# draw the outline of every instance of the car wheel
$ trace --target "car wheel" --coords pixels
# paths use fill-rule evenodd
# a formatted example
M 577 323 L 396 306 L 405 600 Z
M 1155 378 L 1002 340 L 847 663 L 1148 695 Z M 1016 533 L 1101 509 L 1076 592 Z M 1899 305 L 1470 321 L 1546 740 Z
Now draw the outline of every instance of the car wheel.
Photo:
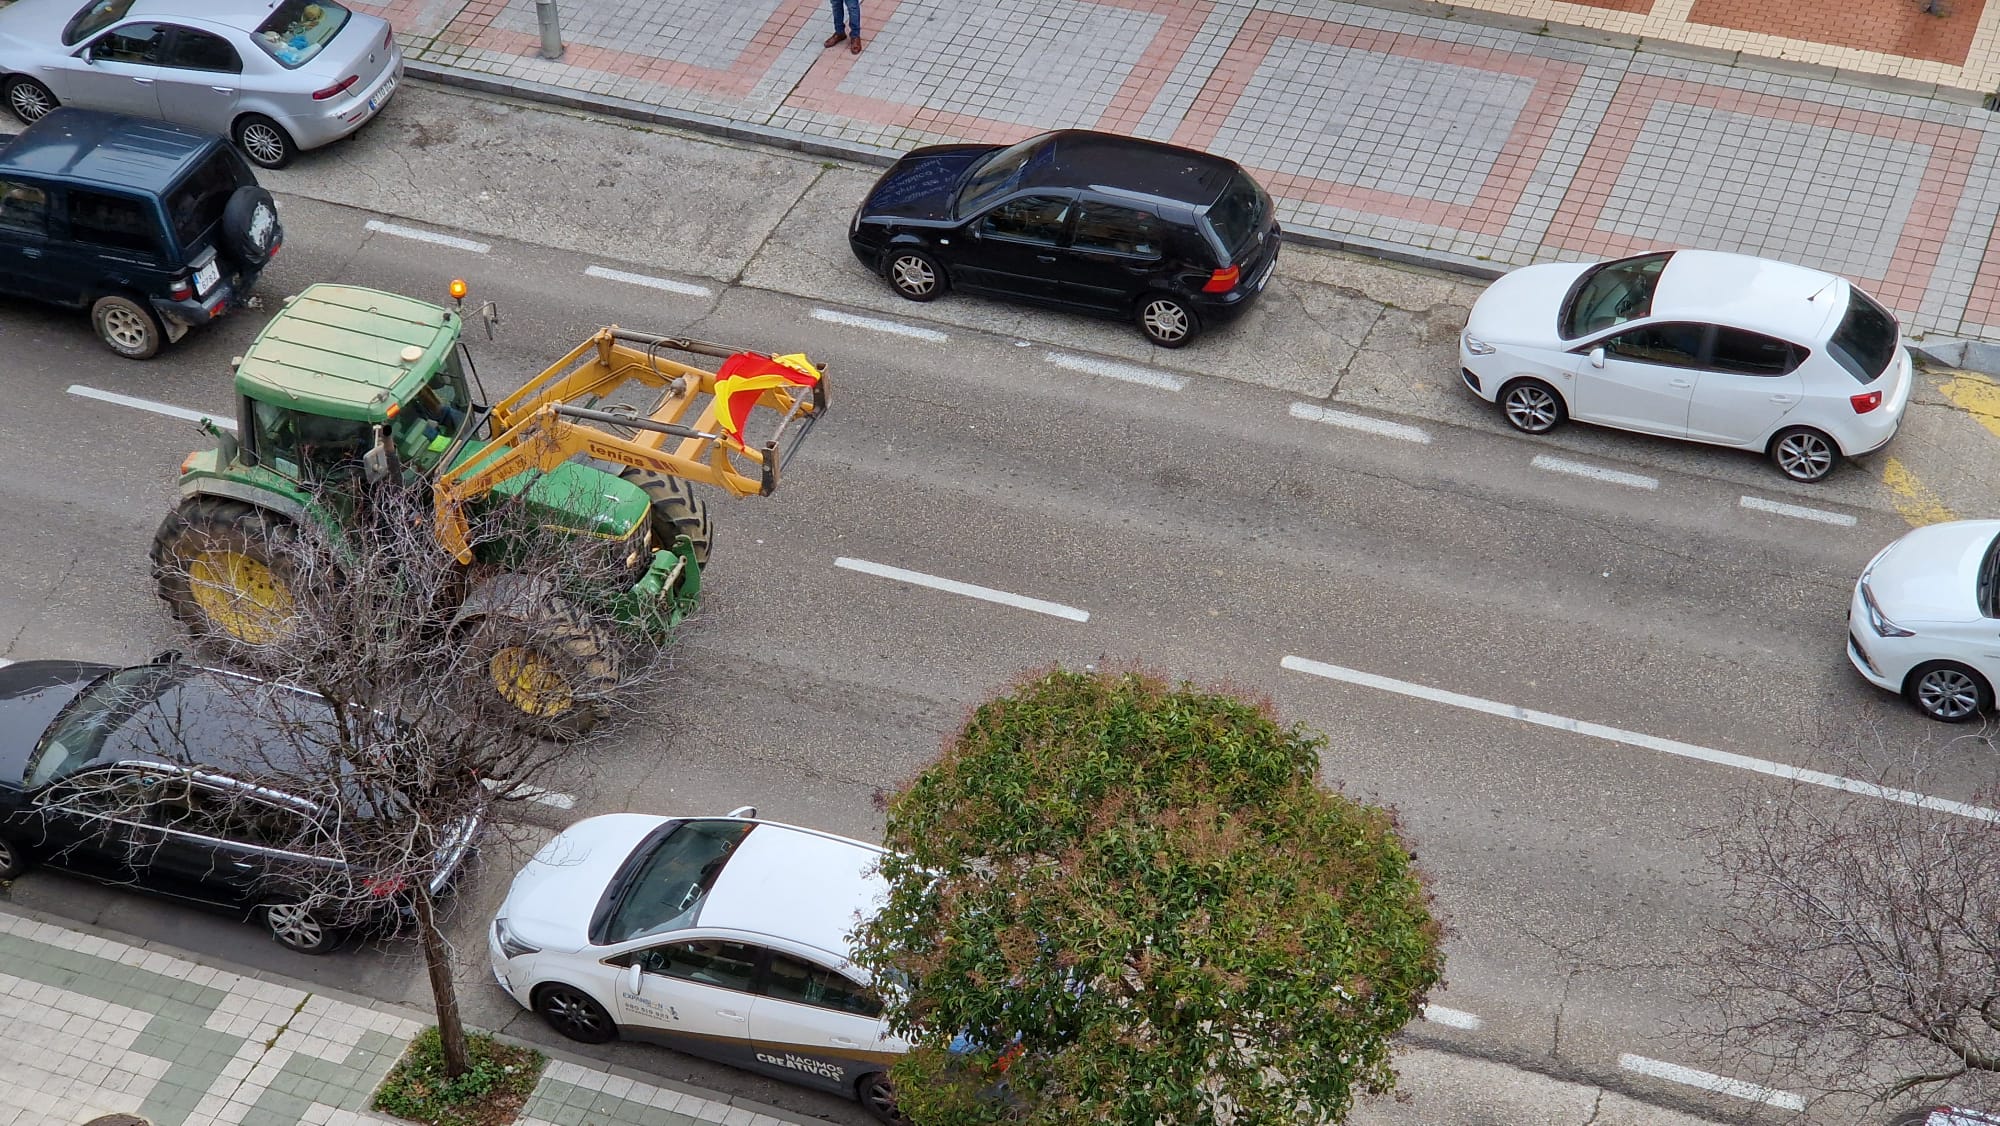
M 536 991 L 534 998 L 534 1009 L 550 1027 L 569 1038 L 580 1042 L 594 1044 L 607 1042 L 617 1036 L 617 1029 L 610 1016 L 595 1000 L 576 988 L 561 984 L 549 984 Z
M 1135 318 L 1140 329 L 1151 343 L 1164 348 L 1180 348 L 1194 339 L 1201 331 L 1199 319 L 1187 304 L 1175 296 L 1155 293 L 1142 298 L 1136 309 Z
M 113 351 L 126 358 L 142 360 L 156 355 L 163 341 L 163 328 L 150 308 L 130 298 L 119 295 L 108 295 L 98 299 L 91 308 L 92 323 L 100 339 Z
M 268 169 L 281 169 L 291 162 L 297 154 L 295 142 L 280 125 L 268 117 L 252 114 L 239 120 L 235 129 L 235 139 L 240 149 L 249 160 L 260 167 Z
M 1818 482 L 1828 476 L 1839 463 L 1840 453 L 1832 439 L 1819 431 L 1802 427 L 1783 430 L 1774 437 L 1769 448 L 1769 455 L 1774 465 L 1788 478 L 1805 483 Z
M 61 104 L 47 87 L 34 79 L 23 77 L 17 77 L 5 83 L 5 96 L 8 107 L 15 116 L 24 123 L 33 124 Z
M 30 865 L 31 861 L 25 846 L 4 836 L 0 836 L 0 881 L 11 880 L 26 870 Z
M 1532 434 L 1544 434 L 1554 429 L 1567 419 L 1566 407 L 1560 395 L 1548 384 L 1536 379 L 1518 379 L 1504 386 L 1498 397 L 1505 419 L 1518 430 Z
M 890 1077 L 885 1071 L 863 1076 L 856 1085 L 856 1096 L 866 1110 L 877 1120 L 890 1126 L 908 1126 L 909 1120 L 899 1109 Z
M 337 945 L 338 933 L 303 902 L 289 900 L 267 905 L 262 912 L 264 924 L 274 940 L 291 950 L 307 954 L 325 954 Z
M 895 248 L 890 251 L 885 262 L 885 275 L 898 294 L 912 301 L 927 302 L 940 297 L 948 287 L 948 278 L 938 261 L 928 253 L 914 248 Z
M 1941 661 L 1925 664 L 1913 670 L 1906 681 L 1905 694 L 1918 710 L 1932 719 L 1950 723 L 1968 722 L 1991 709 L 1994 703 L 1992 689 L 1978 673 L 1963 665 Z

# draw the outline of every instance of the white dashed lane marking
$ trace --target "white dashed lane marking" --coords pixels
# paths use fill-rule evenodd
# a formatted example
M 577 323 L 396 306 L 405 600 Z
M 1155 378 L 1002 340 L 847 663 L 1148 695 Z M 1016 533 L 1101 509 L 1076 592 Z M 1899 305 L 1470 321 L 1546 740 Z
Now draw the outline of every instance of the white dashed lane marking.
M 197 422 L 207 419 L 222 429 L 234 431 L 238 424 L 226 414 L 202 412 L 149 400 L 97 389 L 82 385 L 72 385 L 66 390 L 73 395 L 180 419 Z
M 1796 1094 L 1628 1053 L 1619 1056 L 1618 1065 L 1624 1069 L 1708 1091 L 1796 1112 L 1805 1109 L 1805 1100 Z
M 1045 360 L 1055 366 L 1078 372 L 1173 392 L 1181 391 L 1187 384 L 1186 378 L 1159 370 L 1059 352 L 1045 353 Z
M 1423 1018 L 1429 1022 L 1466 1030 L 1478 1030 L 1484 1022 L 1476 1015 L 1471 1013 L 1435 1005 L 1426 1004 L 1422 1011 Z
M 895 581 L 903 582 L 1078 622 L 1088 622 L 1089 612 L 1066 605 L 855 558 L 842 557 L 834 560 L 837 567 Z
M 491 248 L 489 244 L 437 232 L 369 219 L 365 225 L 367 230 L 392 236 L 444 246 L 485 255 Z
M 1745 495 L 1740 498 L 1741 508 L 1850 528 L 1857 523 L 1857 518 L 1851 515 L 1786 503 Z
M 1430 434 L 1417 427 L 1354 413 L 1342 411 L 1302 402 L 1293 402 L 1289 412 L 1292 418 L 1321 423 L 1420 444 L 1428 444 L 1432 440 Z
M 634 273 L 596 265 L 592 265 L 583 270 L 586 276 L 630 284 L 685 296 L 704 298 L 711 296 L 713 292 L 705 286 Z
M 1562 473 L 1623 486 L 1650 490 L 1659 488 L 1659 480 L 1649 476 L 1610 469 L 1547 455 L 1536 455 L 1531 462 L 1532 467 L 1548 471 Z
M 524 800 L 546 805 L 559 810 L 571 810 L 575 804 L 575 798 L 567 794 L 527 785 L 515 785 L 510 790 L 511 796 Z M 491 779 L 484 780 L 488 788 L 497 791 L 502 788 Z
M 810 314 L 816 320 L 864 330 L 901 336 L 933 343 L 945 343 L 948 339 L 947 334 L 936 330 L 905 324 L 891 320 L 857 315 L 829 309 L 815 308 Z
M 1281 661 L 1282 669 L 1505 718 L 1670 755 L 1988 822 L 2000 822 L 2000 811 L 1984 807 L 1775 762 L 1494 701 L 1287 654 Z

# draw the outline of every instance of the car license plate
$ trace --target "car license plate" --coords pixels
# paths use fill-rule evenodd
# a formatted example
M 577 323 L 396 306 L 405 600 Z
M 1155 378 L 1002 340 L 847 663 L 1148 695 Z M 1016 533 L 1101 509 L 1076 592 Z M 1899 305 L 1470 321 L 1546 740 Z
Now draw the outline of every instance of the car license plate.
M 205 295 L 213 289 L 219 281 L 219 265 L 213 260 L 197 270 L 195 277 L 196 289 L 198 294 Z
M 369 100 L 368 105 L 370 113 L 378 111 L 380 107 L 386 103 L 396 88 L 397 80 L 392 76 L 377 94 Z
M 1253 286 L 1253 292 L 1261 292 L 1268 283 L 1275 270 L 1275 253 L 1260 274 Z

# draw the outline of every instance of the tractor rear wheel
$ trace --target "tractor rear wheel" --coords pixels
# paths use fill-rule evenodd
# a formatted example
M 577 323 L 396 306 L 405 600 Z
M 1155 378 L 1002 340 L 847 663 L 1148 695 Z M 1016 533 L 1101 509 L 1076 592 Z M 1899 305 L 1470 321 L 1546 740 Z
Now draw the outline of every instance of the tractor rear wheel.
M 195 638 L 248 663 L 258 664 L 258 654 L 293 641 L 298 632 L 296 582 L 281 541 L 291 533 L 283 521 L 247 503 L 199 495 L 185 500 L 160 524 L 151 548 L 151 561 L 160 596 Z
M 544 738 L 563 741 L 583 736 L 609 715 L 609 697 L 620 681 L 620 663 L 615 639 L 567 600 L 552 595 L 531 601 L 513 597 L 494 599 L 491 607 L 461 623 L 460 634 L 483 673 L 475 679 L 492 709 L 516 725 Z M 475 587 L 467 602 L 483 602 L 480 590 Z M 511 581 L 515 576 L 500 576 L 499 581 Z
M 677 536 L 685 536 L 690 540 L 696 564 L 706 564 L 712 544 L 712 525 L 705 502 L 694 494 L 691 484 L 682 478 L 637 468 L 625 468 L 620 475 L 645 491 L 651 501 L 653 526 L 664 545 L 672 546 Z

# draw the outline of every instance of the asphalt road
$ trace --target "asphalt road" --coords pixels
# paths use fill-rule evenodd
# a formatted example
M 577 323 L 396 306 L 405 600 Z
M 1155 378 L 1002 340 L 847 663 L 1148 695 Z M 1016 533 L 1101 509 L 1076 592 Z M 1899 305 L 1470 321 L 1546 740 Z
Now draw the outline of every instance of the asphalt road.
M 865 837 L 880 833 L 879 795 L 922 767 L 975 701 L 1048 664 L 1142 667 L 1267 695 L 1281 715 L 1327 733 L 1326 779 L 1400 810 L 1451 927 L 1449 988 L 1434 999 L 1479 1027 L 1424 1026 L 1427 1039 L 1639 1091 L 1681 1093 L 1619 1070 L 1621 1053 L 1704 1066 L 1664 1033 L 1681 1016 L 1675 961 L 1725 909 L 1704 851 L 1787 783 L 1716 762 L 1716 751 L 1976 800 L 1991 774 L 1989 745 L 1944 734 L 1851 673 L 1842 652 L 1845 602 L 1860 564 L 1909 524 L 1864 472 L 1837 488 L 1803 496 L 1751 458 L 1587 431 L 1534 442 L 1459 404 L 1361 414 L 1387 426 L 1363 431 L 1294 416 L 1301 390 L 1187 375 L 1202 346 L 1171 358 L 1134 351 L 1127 329 L 955 299 L 924 309 L 896 303 L 801 225 L 810 182 L 769 215 L 763 239 L 729 239 L 709 256 L 615 236 L 622 212 L 573 213 L 559 235 L 507 218 L 454 232 L 485 252 L 371 232 L 368 222 L 435 223 L 424 202 L 378 214 L 285 193 L 286 247 L 260 288 L 272 300 L 318 280 L 345 280 L 438 299 L 454 275 L 502 309 L 495 340 L 473 339 L 483 383 L 497 397 L 605 322 L 811 356 L 830 365 L 833 406 L 771 499 L 710 498 L 719 529 L 701 617 L 685 634 L 678 671 L 615 741 L 550 782 L 578 799 L 572 812 L 531 807 L 528 822 L 489 846 L 454 919 L 471 1019 L 532 1037 L 539 1027 L 487 982 L 481 930 L 522 853 L 571 817 L 610 811 L 705 812 L 753 802 L 766 815 Z M 204 442 L 191 422 L 74 393 L 76 386 L 196 410 L 230 411 L 228 368 L 267 314 L 237 314 L 143 365 L 111 357 L 73 314 L 15 304 L 0 307 L 0 569 L 0 656 L 140 660 L 178 640 L 152 592 L 144 555 L 183 455 Z M 370 996 L 422 1001 L 422 978 L 404 946 L 311 959 L 287 955 L 253 929 L 44 873 L 14 883 L 16 903 Z M 1207 354 L 1252 363 L 1260 342 L 1290 363 L 1340 334 L 1306 312 L 1316 263 L 1304 255 L 1286 265 L 1299 290 Z M 864 1121 L 857 1108 L 653 1049 L 613 1047 L 607 1053 L 635 1066 L 841 1121 Z M 1403 349 L 1350 347 L 1341 377 L 1391 387 L 1388 366 L 1451 363 L 1438 333 L 1412 323 Z M 1088 613 L 1086 622 L 878 576 L 896 567 Z M 1171 391 L 1056 365 L 1050 351 L 1098 365 L 1171 362 L 1187 382 Z M 1537 468 L 1539 454 L 1646 478 L 1650 488 Z M 1744 508 L 1745 495 L 1815 506 L 1851 527 Z M 595 265 L 708 289 L 704 297 L 586 274 Z M 887 316 L 936 340 L 855 323 Z M 749 179 L 744 208 L 765 207 L 766 182 Z M 1560 729 L 1569 720 L 1606 725 L 1612 738 Z M 1441 294 L 1462 294 L 1462 282 L 1416 279 Z M 1451 368 L 1422 377 L 1448 392 Z

